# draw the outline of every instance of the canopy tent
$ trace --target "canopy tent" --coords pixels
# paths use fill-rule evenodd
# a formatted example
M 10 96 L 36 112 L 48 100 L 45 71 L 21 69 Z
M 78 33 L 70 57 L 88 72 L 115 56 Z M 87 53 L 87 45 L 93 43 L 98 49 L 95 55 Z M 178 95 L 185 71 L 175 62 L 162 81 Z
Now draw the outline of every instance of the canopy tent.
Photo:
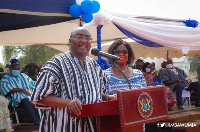
M 157 20 L 159 19 L 149 19 L 142 17 L 137 17 L 133 18 L 127 17 L 112 16 L 112 18 L 111 22 L 114 23 L 117 28 L 122 32 L 135 41 L 130 43 L 135 52 L 136 58 L 143 57 L 159 57 L 157 58 L 164 57 L 164 58 L 171 57 L 169 58 L 176 57 L 180 57 L 184 55 L 192 56 L 200 53 L 200 26 L 193 27 L 189 27 L 181 21 L 163 20 L 164 19 Z M 98 13 L 94 18 L 93 22 L 86 24 L 85 27 L 90 27 L 94 25 L 99 25 L 102 23 L 109 23 L 106 21 L 110 21 L 105 17 L 111 17 L 104 14 L 102 14 Z M 105 48 L 107 49 L 108 45 L 108 43 L 105 47 L 103 43 L 102 46 L 102 50 L 106 51 Z M 167 56 L 167 51 L 169 54 L 169 56 Z M 190 20 L 186 20 L 189 21 L 190 23 Z
M 125 41 L 129 42 L 134 52 L 134 55 L 136 59 L 140 58 L 141 57 L 145 58 L 149 57 L 153 59 L 154 57 L 161 58 L 161 57 L 166 59 L 168 58 L 172 58 L 176 57 L 179 58 L 183 56 L 184 55 L 181 50 L 176 50 L 172 48 L 166 47 L 151 47 L 140 44 L 139 43 L 134 41 L 129 38 L 130 39 L 122 39 Z M 109 47 L 112 43 L 113 41 L 110 42 L 102 44 L 102 51 L 107 52 Z M 191 51 L 187 54 L 186 55 L 191 57 L 195 55 L 200 53 L 199 49 L 198 51 Z M 96 57 L 92 55 L 90 56 L 96 59 L 98 57 Z M 97 48 L 96 46 L 93 48 Z
M 71 5 L 76 3 L 76 1 L 74 0 L 58 0 L 60 1 L 54 0 L 15 0 L 17 1 L 9 0 L 0 0 L 0 28 L 0 32 L 4 31 L 20 29 L 21 29 L 40 26 L 63 22 L 75 19 L 69 14 L 69 9 Z
M 68 46 L 67 46 L 70 33 L 74 28 L 79 26 L 79 19 L 73 20 L 74 18 L 70 17 L 68 10 L 70 6 L 77 2 L 74 0 L 69 1 L 65 0 L 58 1 L 52 0 L 50 1 L 46 0 L 41 3 L 37 0 L 33 0 L 25 1 L 22 0 L 18 1 L 11 6 L 11 0 L 1 0 L 0 11 L 1 12 L 0 17 L 2 21 L 5 20 L 0 22 L 0 29 L 2 29 L 0 33 L 0 44 L 5 46 L 28 45 L 32 44 L 39 45 L 46 45 L 64 52 L 64 51 L 68 51 Z M 131 32 L 132 27 L 128 29 L 124 28 L 127 26 L 124 24 L 135 25 L 130 23 L 132 23 L 133 17 L 128 17 L 123 14 L 113 13 L 110 20 L 109 24 L 100 24 L 104 26 L 101 31 L 102 32 L 101 37 L 102 41 L 102 45 L 106 42 L 110 41 L 116 38 L 127 38 L 127 36 L 121 32 L 118 28 L 122 28 L 126 30 L 126 32 Z M 92 34 L 93 38 L 93 42 L 92 46 L 96 47 L 97 35 L 96 26 L 90 26 L 90 30 Z M 173 51 L 175 45 L 170 45 L 171 49 L 169 48 L 162 48 L 165 49 L 170 50 L 170 55 L 173 52 L 181 53 L 181 46 L 175 46 L 177 49 Z M 157 41 L 152 40 L 154 36 L 151 38 L 145 38 L 145 40 L 149 40 L 152 42 L 161 46 L 170 46 L 166 43 L 161 43 Z M 135 56 L 144 56 L 149 54 L 143 54 L 139 49 L 140 52 Z M 197 46 L 194 44 L 190 49 L 198 50 Z M 32 20 L 38 20 L 37 22 L 33 21 L 36 25 L 31 25 L 31 21 Z M 198 32 L 197 37 L 199 33 L 199 27 L 195 29 L 195 33 Z M 141 38 L 145 36 L 148 32 L 143 32 Z M 188 55 L 194 55 L 199 51 L 191 52 L 193 53 Z M 19 19 L 17 22 L 24 22 L 18 25 L 15 20 Z M 45 19 L 47 19 L 49 25 L 46 26 Z M 193 28 L 183 27 L 188 29 L 186 32 Z M 138 22 L 144 24 L 144 21 L 136 21 Z M 11 25 L 8 21 L 12 20 Z M 139 46 L 135 46 L 134 49 L 137 47 L 143 46 L 141 45 Z M 156 54 L 158 58 L 160 54 Z M 138 5 L 135 0 L 135 5 Z M 132 16 L 135 16 L 134 11 Z M 8 18 L 4 20 L 3 17 Z M 146 28 L 141 27 L 142 30 Z M 150 48 L 149 51 L 154 50 Z M 125 11 L 120 9 L 121 12 Z M 24 3 L 27 6 L 23 6 Z M 17 17 L 13 17 L 14 14 Z M 28 19 L 32 17 L 32 15 L 33 19 Z M 126 23 L 128 19 L 129 23 Z M 3 24 L 9 24 L 6 26 Z M 136 25 L 133 31 L 135 31 Z M 173 40 L 176 40 L 175 36 Z M 9 9 L 4 10 L 8 7 Z M 158 48 L 154 49 L 157 51 Z M 132 3 L 133 1 L 128 1 Z M 117 8 L 113 6 L 112 8 Z M 141 47 L 144 49 L 146 47 Z M 25 26 L 26 24 L 29 26 Z M 31 2 L 28 4 L 26 3 Z M 13 5 L 18 4 L 15 6 Z M 113 22 L 115 25 L 114 27 Z M 25 27 L 19 27 L 23 26 Z
M 0 32 L 0 45 L 11 46 L 34 45 L 45 45 L 56 49 L 63 52 L 68 51 L 68 43 L 69 37 L 71 32 L 74 28 L 79 26 L 79 20 L 73 20 L 71 21 L 54 24 L 43 26 L 29 28 L 16 30 Z M 101 33 L 102 42 L 106 42 L 111 41 L 116 38 L 127 38 L 127 36 L 126 36 L 121 32 L 111 23 L 112 24 L 106 25 L 102 28 L 102 35 Z M 96 46 L 97 36 L 96 38 L 97 34 L 96 27 L 94 26 L 89 29 L 91 33 L 93 38 L 93 42 L 92 46 Z M 115 31 L 113 32 L 110 31 Z
M 200 50 L 200 26 L 194 27 L 188 27 L 182 22 L 176 22 L 148 20 L 133 19 L 129 18 L 113 17 L 113 18 L 112 22 L 125 34 L 134 40 L 144 45 L 152 47 L 161 47 L 165 46 L 166 47 L 170 47 L 179 50 L 181 50 L 183 46 L 187 46 L 190 50 Z M 190 22 L 190 20 L 187 21 Z
M 101 3 L 101 8 L 107 12 L 108 12 L 117 16 L 137 17 L 138 16 L 149 17 L 153 18 L 177 20 L 179 21 L 181 20 L 194 19 L 198 21 L 200 21 L 200 15 L 199 0 L 123 0 L 119 1 L 115 0 L 99 0 Z
M 71 31 L 76 27 L 78 26 L 78 20 L 74 20 L 69 22 L 64 22 L 56 24 L 49 25 L 37 27 L 23 29 L 17 30 L 0 32 L 0 42 L 1 44 L 5 44 L 7 46 L 14 46 L 31 45 L 35 44 L 36 45 L 45 45 L 51 47 L 60 51 L 64 52 L 69 50 L 68 41 L 70 35 L 70 31 Z M 176 50 L 172 48 L 162 47 L 151 47 L 142 45 L 136 42 L 130 42 L 130 40 L 126 40 L 131 43 L 132 48 L 134 49 L 136 59 L 137 58 L 142 57 L 144 58 L 149 57 L 154 58 L 152 57 L 156 57 L 161 58 L 159 57 L 167 58 L 167 51 L 169 51 L 169 57 L 179 57 L 183 56 L 182 51 L 180 50 Z M 110 24 L 103 26 L 102 31 L 101 29 L 102 46 L 102 50 L 105 52 L 111 42 L 107 44 L 107 42 L 111 41 L 116 38 L 127 38 L 126 36 L 111 23 Z M 97 27 L 93 26 L 89 29 L 92 33 L 93 39 L 92 47 L 96 47 L 97 45 L 96 40 L 97 42 L 97 35 L 96 28 Z M 186 55 L 191 56 L 192 56 L 199 53 L 199 51 L 191 51 Z M 112 31 L 114 32 L 109 32 Z

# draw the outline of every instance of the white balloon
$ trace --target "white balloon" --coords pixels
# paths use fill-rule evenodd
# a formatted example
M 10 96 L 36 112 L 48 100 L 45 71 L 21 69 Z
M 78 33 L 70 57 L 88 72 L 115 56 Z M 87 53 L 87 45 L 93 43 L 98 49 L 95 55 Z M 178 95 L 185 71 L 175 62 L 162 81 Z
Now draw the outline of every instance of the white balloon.
M 81 4 L 83 0 L 76 0 L 76 4 L 81 5 Z

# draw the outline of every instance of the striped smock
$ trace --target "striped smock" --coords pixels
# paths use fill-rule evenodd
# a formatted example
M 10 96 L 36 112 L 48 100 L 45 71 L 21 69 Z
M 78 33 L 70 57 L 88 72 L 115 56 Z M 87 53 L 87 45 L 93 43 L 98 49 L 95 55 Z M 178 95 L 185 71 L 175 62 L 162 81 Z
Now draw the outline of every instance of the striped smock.
M 107 78 L 107 84 L 105 85 L 106 91 L 109 95 L 116 94 L 116 93 L 118 90 L 122 90 L 129 89 L 129 86 L 126 79 L 125 78 L 121 78 L 115 77 L 111 70 L 107 69 L 106 71 L 105 69 L 106 80 Z M 133 69 L 133 76 L 132 76 L 128 78 L 131 85 L 131 87 L 132 89 L 137 88 L 145 87 L 147 86 L 146 83 L 145 79 L 142 72 L 141 71 L 137 69 Z
M 83 104 L 87 104 L 94 103 L 102 101 L 102 90 L 104 87 L 102 70 L 93 58 L 86 57 L 85 62 L 85 70 L 83 68 L 80 61 L 74 56 L 67 52 L 68 53 L 62 53 L 54 57 L 47 62 L 42 68 L 39 74 L 37 82 L 36 87 L 32 96 L 31 100 L 36 103 L 44 98 L 48 95 L 53 95 L 58 97 L 72 100 L 78 98 Z M 97 132 L 97 124 L 96 117 L 87 117 L 81 118 L 75 117 L 71 117 L 71 111 L 66 107 L 62 108 L 56 108 L 44 109 L 40 124 L 40 132 Z
M 33 91 L 35 87 L 35 81 L 33 81 L 30 77 L 23 73 L 20 73 L 18 77 L 14 77 L 10 74 L 4 75 L 1 80 L 0 85 L 2 93 L 4 96 L 8 93 L 14 88 L 20 88 L 24 89 L 28 91 L 32 94 Z M 26 98 L 30 98 L 31 97 L 22 92 L 15 92 L 11 94 L 12 100 L 12 105 L 15 106 L 17 102 L 20 103 L 22 99 Z M 10 96 L 8 96 L 8 99 L 10 99 Z

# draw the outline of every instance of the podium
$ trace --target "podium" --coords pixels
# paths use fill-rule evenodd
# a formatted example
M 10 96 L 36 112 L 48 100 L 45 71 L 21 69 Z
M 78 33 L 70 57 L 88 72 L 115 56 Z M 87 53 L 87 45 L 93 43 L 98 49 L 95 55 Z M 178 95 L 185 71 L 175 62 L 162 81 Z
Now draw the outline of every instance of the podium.
M 143 130 L 143 124 L 160 120 L 163 120 L 168 118 L 168 113 L 167 106 L 165 98 L 165 92 L 164 87 L 160 85 L 161 86 L 155 86 L 147 87 L 139 89 L 133 89 L 129 90 L 117 91 L 117 100 L 100 102 L 99 103 L 87 104 L 82 106 L 82 112 L 80 116 L 78 117 L 97 116 L 98 124 L 98 132 L 131 132 L 135 131 L 139 132 Z M 74 115 L 72 114 L 72 116 L 76 116 Z

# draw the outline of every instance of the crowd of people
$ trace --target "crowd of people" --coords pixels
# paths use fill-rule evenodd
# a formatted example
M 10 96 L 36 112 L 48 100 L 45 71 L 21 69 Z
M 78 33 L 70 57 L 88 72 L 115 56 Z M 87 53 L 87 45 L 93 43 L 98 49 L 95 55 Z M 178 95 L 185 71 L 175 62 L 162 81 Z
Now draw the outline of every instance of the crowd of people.
M 154 85 L 153 80 L 158 77 L 162 80 L 161 84 L 165 85 L 169 109 L 171 109 L 177 100 L 178 109 L 184 109 L 182 102 L 182 90 L 184 89 L 188 91 L 194 91 L 196 99 L 195 106 L 200 107 L 200 82 L 190 82 L 190 80 L 186 80 L 186 75 L 183 70 L 174 67 L 171 59 L 168 60 L 162 63 L 162 68 L 158 71 L 155 70 L 155 63 L 144 62 L 143 60 L 139 59 L 136 61 L 134 66 L 130 67 L 129 66 L 134 60 L 134 52 L 129 43 L 124 41 L 121 39 L 116 39 L 108 49 L 108 53 L 119 57 L 120 59 L 115 61 L 114 63 L 121 71 L 121 72 L 115 67 L 111 67 L 103 71 L 96 61 L 88 56 L 91 46 L 91 42 L 92 38 L 90 33 L 86 28 L 80 27 L 72 31 L 69 41 L 70 51 L 56 55 L 44 64 L 41 68 L 33 63 L 28 64 L 20 73 L 20 62 L 16 59 L 11 60 L 10 68 L 5 71 L 11 73 L 3 76 L 0 83 L 0 85 L 2 94 L 9 99 L 12 98 L 12 105 L 20 104 L 24 107 L 32 118 L 35 125 L 40 125 L 39 130 L 42 132 L 50 131 L 51 132 L 63 131 L 70 132 L 97 132 L 97 117 L 72 117 L 71 113 L 77 115 L 81 115 L 82 105 L 117 99 L 116 93 L 118 90 L 122 90 L 140 88 Z M 37 108 L 43 109 L 42 115 L 40 119 L 35 113 L 33 106 L 33 104 L 37 104 Z M 176 100 L 173 96 L 172 91 L 176 91 Z M 122 71 L 124 75 L 121 74 Z M 126 80 L 124 74 L 127 78 Z M 128 78 L 129 84 L 127 81 Z
M 31 117 L 35 125 L 39 126 L 39 119 L 35 112 L 33 105 L 30 101 L 30 96 L 33 94 L 31 94 L 33 91 L 35 87 L 35 81 L 34 81 L 27 75 L 23 73 L 21 73 L 20 63 L 19 60 L 15 59 L 11 59 L 10 66 L 10 74 L 5 75 L 1 78 L 0 85 L 1 89 L 1 93 L 10 100 L 11 100 L 11 105 L 15 107 L 19 106 L 19 105 L 23 107 L 26 111 L 28 113 L 29 117 Z
M 34 87 L 35 89 L 36 78 L 39 71 L 39 66 L 33 63 L 30 63 L 25 66 L 26 67 L 21 69 L 21 68 L 19 60 L 15 59 L 11 59 L 10 63 L 6 65 L 4 69 L 0 67 L 0 96 L 2 97 L 6 97 L 7 99 L 10 103 L 8 103 L 10 112 L 12 113 L 13 109 L 12 107 L 15 107 L 15 109 L 19 107 L 23 108 L 24 110 L 18 115 L 20 119 L 20 121 L 24 122 L 29 121 L 27 122 L 32 122 L 37 126 L 39 126 L 40 122 L 39 116 L 37 111 L 34 107 L 33 103 L 30 102 L 30 97 L 32 94 Z M 8 120 L 13 117 L 15 116 L 11 114 Z M 8 126 L 8 123 L 4 122 L 6 126 Z M 15 117 L 17 119 L 13 119 L 17 121 L 18 119 Z M 10 128 L 6 127 L 3 129 Z

